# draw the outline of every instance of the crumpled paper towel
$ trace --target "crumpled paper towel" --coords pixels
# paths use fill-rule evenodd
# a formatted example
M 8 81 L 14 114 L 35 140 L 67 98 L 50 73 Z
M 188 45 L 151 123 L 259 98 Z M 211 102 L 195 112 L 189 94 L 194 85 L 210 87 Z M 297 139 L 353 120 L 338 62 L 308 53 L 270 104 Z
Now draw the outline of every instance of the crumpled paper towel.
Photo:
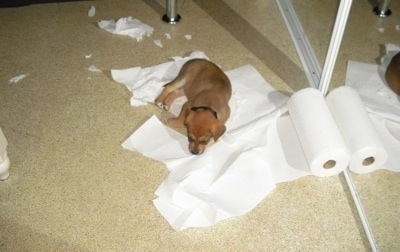
M 91 6 L 91 7 L 88 12 L 88 17 L 94 17 L 95 13 L 96 10 L 94 6 Z
M 98 73 L 102 72 L 100 69 L 93 65 L 91 65 L 88 69 L 89 71 Z
M 384 76 L 387 66 L 394 55 L 400 51 L 400 46 L 393 44 L 387 44 L 386 47 L 387 54 L 381 59 L 381 65 L 369 64 L 353 61 L 348 62 L 345 85 L 352 87 L 358 91 L 376 129 L 388 154 L 388 159 L 382 168 L 385 168 L 393 171 L 400 172 L 400 158 L 398 153 L 400 153 L 400 99 L 388 86 Z
M 134 18 L 130 17 L 124 17 L 117 20 L 111 19 L 113 20 L 103 20 L 98 22 L 98 26 L 102 29 L 106 31 L 114 34 L 125 35 L 136 39 L 138 42 L 142 40 L 144 35 L 150 36 L 153 32 L 153 27 L 143 23 L 139 20 Z
M 210 226 L 220 221 L 231 217 L 245 214 L 255 207 L 265 196 L 275 188 L 275 184 L 272 169 L 267 158 L 258 148 L 267 144 L 266 138 L 268 125 L 285 112 L 287 98 L 272 88 L 252 66 L 247 65 L 242 67 L 226 72 L 232 83 L 233 93 L 230 103 L 232 115 L 226 124 L 228 130 L 220 140 L 208 148 L 202 155 L 194 156 L 188 151 L 187 137 L 164 125 L 154 116 L 149 119 L 122 144 L 125 149 L 139 151 L 149 157 L 159 160 L 165 163 L 170 173 L 155 193 L 158 197 L 153 203 L 175 230 L 182 230 L 191 227 L 203 227 Z M 112 76 L 118 82 L 124 83 L 133 93 L 131 104 L 138 105 L 153 101 L 162 88 L 162 85 L 176 77 L 182 65 L 189 59 L 198 57 L 207 58 L 203 52 L 196 52 L 187 57 L 174 57 L 174 61 L 169 62 L 145 69 L 135 68 L 123 70 L 112 70 Z M 175 111 L 177 115 L 184 101 L 180 101 L 180 107 Z M 152 140 L 148 141 L 150 135 Z

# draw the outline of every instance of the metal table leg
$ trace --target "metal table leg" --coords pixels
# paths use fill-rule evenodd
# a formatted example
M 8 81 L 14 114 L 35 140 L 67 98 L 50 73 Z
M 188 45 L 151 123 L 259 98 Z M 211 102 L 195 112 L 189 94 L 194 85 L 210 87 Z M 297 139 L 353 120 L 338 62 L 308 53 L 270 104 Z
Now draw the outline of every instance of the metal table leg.
M 390 6 L 390 0 L 380 0 L 379 2 L 379 6 L 375 7 L 373 10 L 374 13 L 380 17 L 386 17 L 390 16 L 392 12 L 391 11 L 389 8 Z
M 180 21 L 181 17 L 177 12 L 177 1 L 175 0 L 166 0 L 166 14 L 162 16 L 163 21 L 164 21 L 170 24 L 175 24 Z

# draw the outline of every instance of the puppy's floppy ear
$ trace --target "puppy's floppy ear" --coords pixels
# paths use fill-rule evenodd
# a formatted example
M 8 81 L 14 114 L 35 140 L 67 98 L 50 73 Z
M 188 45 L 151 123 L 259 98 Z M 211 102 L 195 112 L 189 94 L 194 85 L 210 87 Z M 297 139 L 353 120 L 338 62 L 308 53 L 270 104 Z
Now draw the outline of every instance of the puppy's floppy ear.
M 218 123 L 215 123 L 211 129 L 211 134 L 212 132 L 213 136 L 215 142 L 223 135 L 226 130 L 226 126 L 222 123 L 219 121 L 216 122 Z
M 193 119 L 194 113 L 190 110 L 186 110 L 184 125 L 186 126 L 190 125 Z

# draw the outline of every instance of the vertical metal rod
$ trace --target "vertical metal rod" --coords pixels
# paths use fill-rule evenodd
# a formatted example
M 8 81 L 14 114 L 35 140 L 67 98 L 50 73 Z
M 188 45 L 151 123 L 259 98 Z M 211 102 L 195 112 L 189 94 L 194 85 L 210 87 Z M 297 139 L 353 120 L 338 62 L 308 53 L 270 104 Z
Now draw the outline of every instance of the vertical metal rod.
M 321 74 L 321 68 L 317 59 L 310 43 L 292 5 L 290 0 L 276 0 L 281 13 L 287 26 L 292 39 L 301 61 L 307 78 L 311 87 L 317 88 L 320 82 Z
M 391 0 L 380 0 L 379 3 L 379 5 L 373 9 L 373 12 L 380 17 L 386 17 L 390 16 L 392 12 L 391 12 L 390 8 L 389 10 Z
M 354 185 L 352 178 L 351 178 L 349 169 L 348 168 L 343 172 L 348 186 L 349 186 L 350 191 L 354 202 L 356 207 L 362 223 L 368 239 L 372 250 L 373 252 L 377 252 L 379 251 L 376 242 L 369 224 L 364 210 Z
M 321 76 L 321 78 L 318 89 L 326 96 L 328 89 L 333 72 L 334 67 L 337 57 L 342 39 L 346 25 L 350 10 L 352 2 L 352 0 L 342 0 L 340 2 L 339 9 L 337 15 L 328 50 Z
M 164 21 L 170 24 L 174 24 L 180 21 L 181 17 L 177 12 L 177 1 L 175 0 L 166 0 L 166 14 L 162 16 L 163 21 Z
M 175 18 L 177 15 L 177 11 L 176 0 L 168 0 L 166 1 L 167 5 L 167 13 L 168 17 L 173 18 Z

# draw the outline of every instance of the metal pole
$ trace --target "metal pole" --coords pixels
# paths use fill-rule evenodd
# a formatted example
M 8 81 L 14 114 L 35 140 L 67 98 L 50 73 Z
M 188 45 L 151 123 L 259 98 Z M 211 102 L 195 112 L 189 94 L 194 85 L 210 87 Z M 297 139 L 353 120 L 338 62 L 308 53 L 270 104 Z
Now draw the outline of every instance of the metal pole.
M 163 21 L 164 21 L 170 24 L 175 24 L 180 21 L 181 17 L 177 12 L 177 1 L 175 0 L 166 0 L 166 14 L 162 16 Z
M 337 57 L 339 49 L 342 39 L 346 25 L 350 10 L 352 2 L 352 0 L 342 0 L 340 3 L 339 8 L 335 22 L 327 55 L 325 60 L 323 69 L 321 74 L 321 78 L 318 89 L 325 95 L 327 94 L 334 67 Z
M 378 252 L 379 250 L 376 242 L 369 224 L 363 207 L 361 203 L 361 199 L 359 197 L 355 188 L 355 186 L 351 177 L 349 169 L 347 167 L 347 169 L 343 171 L 346 181 L 352 196 L 354 202 L 358 212 L 365 231 L 370 244 L 371 248 L 373 252 Z
M 379 6 L 375 7 L 373 10 L 374 13 L 380 17 L 386 17 L 390 16 L 392 12 L 391 11 L 389 8 L 390 6 L 390 0 L 380 0 L 379 2 Z

